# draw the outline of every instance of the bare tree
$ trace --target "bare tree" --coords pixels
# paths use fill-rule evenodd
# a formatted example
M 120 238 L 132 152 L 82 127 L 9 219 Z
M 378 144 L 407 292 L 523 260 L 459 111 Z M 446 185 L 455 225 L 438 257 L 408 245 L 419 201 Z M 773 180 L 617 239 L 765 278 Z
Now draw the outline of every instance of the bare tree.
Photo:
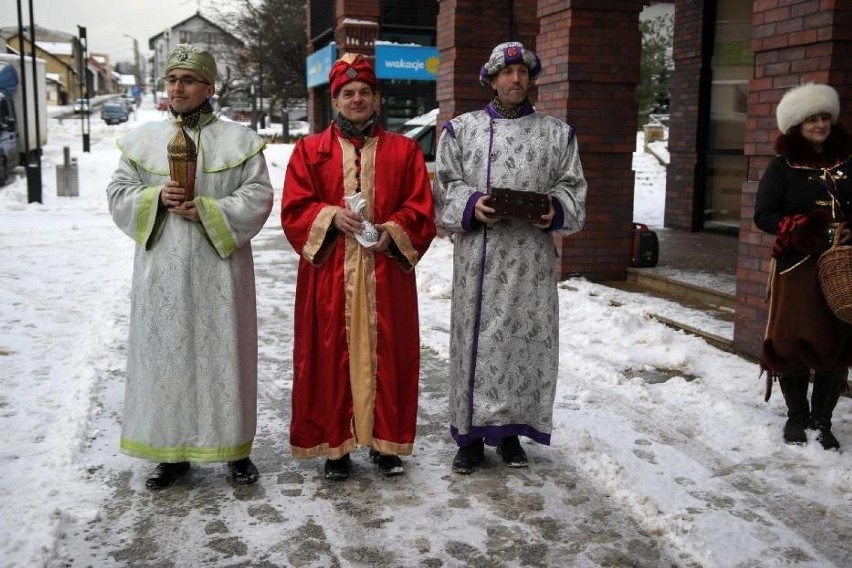
M 226 6 L 218 5 L 210 9 L 217 24 L 245 42 L 245 49 L 238 54 L 239 72 L 243 78 L 242 86 L 232 86 L 233 92 L 241 89 L 247 94 L 251 86 L 255 85 L 255 94 L 269 99 L 272 107 L 288 107 L 306 98 L 306 68 L 307 42 L 305 2 L 294 0 L 237 0 Z

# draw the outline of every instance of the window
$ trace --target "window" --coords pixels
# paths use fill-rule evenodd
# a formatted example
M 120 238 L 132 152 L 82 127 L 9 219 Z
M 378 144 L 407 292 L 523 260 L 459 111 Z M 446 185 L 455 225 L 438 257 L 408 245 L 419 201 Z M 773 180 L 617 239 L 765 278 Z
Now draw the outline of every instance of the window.
M 712 63 L 712 83 L 710 93 L 710 114 L 707 145 L 707 168 L 704 204 L 704 227 L 736 230 L 739 226 L 741 187 L 747 176 L 748 161 L 743 152 L 747 106 L 748 83 L 753 74 L 754 57 L 750 49 L 752 26 L 751 4 L 733 0 L 720 0 L 717 4 L 717 12 Z
M 392 26 L 418 27 L 425 28 L 435 28 L 439 9 L 438 0 L 383 0 L 381 7 L 381 27 Z

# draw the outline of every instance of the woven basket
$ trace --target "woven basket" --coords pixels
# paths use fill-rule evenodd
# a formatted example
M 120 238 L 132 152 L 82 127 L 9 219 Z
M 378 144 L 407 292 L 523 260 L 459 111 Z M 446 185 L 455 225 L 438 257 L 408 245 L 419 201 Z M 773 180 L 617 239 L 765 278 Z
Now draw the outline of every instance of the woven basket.
M 818 262 L 819 278 L 823 293 L 829 306 L 836 316 L 844 322 L 852 324 L 852 246 L 839 244 L 842 224 L 835 232 L 833 244 L 828 250 L 821 255 Z

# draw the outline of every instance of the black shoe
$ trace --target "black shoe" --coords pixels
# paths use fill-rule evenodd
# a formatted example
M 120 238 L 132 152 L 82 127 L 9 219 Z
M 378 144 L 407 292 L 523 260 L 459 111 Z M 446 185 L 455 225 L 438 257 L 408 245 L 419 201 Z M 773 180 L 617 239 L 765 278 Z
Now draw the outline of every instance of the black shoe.
M 528 467 L 528 460 L 524 450 L 521 446 L 518 435 L 504 437 L 502 442 L 497 449 L 497 453 L 501 455 L 503 461 L 506 466 L 516 468 L 523 468 Z
M 467 446 L 459 449 L 452 462 L 452 472 L 466 475 L 475 472 L 480 466 L 484 458 L 484 441 L 479 439 Z
M 807 438 L 805 432 L 805 424 L 797 417 L 790 418 L 786 421 L 783 432 L 783 438 L 787 444 L 802 445 L 807 444 Z
M 830 430 L 830 426 L 823 422 L 812 420 L 810 420 L 807 428 L 818 431 L 816 439 L 822 446 L 826 450 L 839 449 L 840 446 L 839 442 Z
M 246 485 L 255 483 L 259 477 L 259 473 L 257 468 L 253 463 L 250 458 L 247 457 L 240 460 L 228 462 L 228 466 L 233 480 L 236 484 Z
M 840 446 L 839 442 L 829 429 L 825 428 L 819 430 L 817 437 L 817 439 L 825 450 L 833 450 L 831 449 L 839 450 Z
M 404 472 L 403 462 L 398 456 L 381 454 L 376 449 L 371 449 L 369 454 L 371 462 L 378 465 L 381 472 L 384 476 L 389 477 L 403 474 Z
M 177 463 L 161 463 L 155 469 L 153 473 L 145 482 L 146 488 L 153 490 L 163 489 L 172 485 L 175 481 L 189 470 L 190 464 L 187 462 L 179 462 Z
M 342 481 L 348 479 L 350 472 L 350 458 L 349 454 L 345 454 L 344 456 L 338 459 L 327 459 L 324 466 L 325 479 Z

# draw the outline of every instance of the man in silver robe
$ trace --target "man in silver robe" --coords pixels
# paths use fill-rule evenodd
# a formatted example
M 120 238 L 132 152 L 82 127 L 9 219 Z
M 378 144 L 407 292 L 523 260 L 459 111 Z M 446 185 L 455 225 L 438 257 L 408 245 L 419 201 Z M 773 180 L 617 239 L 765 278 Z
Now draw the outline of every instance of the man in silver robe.
M 493 98 L 484 110 L 469 112 L 446 122 L 438 145 L 434 191 L 437 226 L 452 234 L 454 252 L 450 355 L 450 431 L 459 448 L 452 465 L 454 473 L 469 474 L 479 468 L 484 459 L 484 445 L 496 446 L 505 466 L 526 468 L 529 462 L 518 436 L 549 446 L 557 377 L 559 338 L 558 300 L 554 267 L 557 257 L 553 234 L 567 235 L 583 228 L 587 190 L 573 128 L 560 120 L 537 113 L 528 99 L 529 87 L 542 70 L 538 56 L 518 42 L 497 44 L 480 73 L 480 83 L 493 89 Z M 550 205 L 546 214 L 528 220 L 499 216 L 490 203 L 494 187 L 545 194 Z
M 255 483 L 259 472 L 249 457 L 256 430 L 258 340 L 254 270 L 250 240 L 261 230 L 272 208 L 273 193 L 263 152 L 266 143 L 254 132 L 236 123 L 218 121 L 208 100 L 215 93 L 216 63 L 210 52 L 182 43 L 170 53 L 163 73 L 170 107 L 167 120 L 145 123 L 117 142 L 122 156 L 107 190 L 110 213 L 118 227 L 136 242 L 132 288 L 127 375 L 120 448 L 123 453 L 160 463 L 144 485 L 153 490 L 168 487 L 188 471 L 190 462 L 228 462 L 231 480 L 238 484 Z M 182 156 L 169 155 L 176 139 L 184 143 Z M 187 157 L 186 144 L 197 152 Z

